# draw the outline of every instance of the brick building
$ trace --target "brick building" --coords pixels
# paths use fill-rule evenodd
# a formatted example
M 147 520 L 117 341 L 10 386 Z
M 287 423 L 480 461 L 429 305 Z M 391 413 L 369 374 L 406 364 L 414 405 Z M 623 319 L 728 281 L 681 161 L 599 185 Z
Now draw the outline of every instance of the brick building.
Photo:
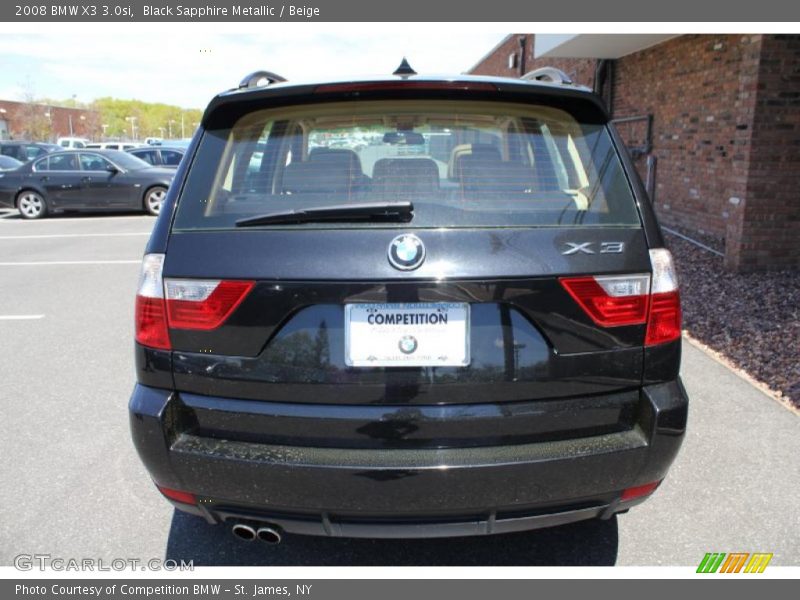
M 70 136 L 92 138 L 98 135 L 98 130 L 103 131 L 99 121 L 99 115 L 94 111 L 84 109 L 59 106 L 48 104 L 31 103 L 0 100 L 0 139 L 23 139 L 31 141 L 54 141 L 59 137 L 65 137 Z
M 650 187 L 662 225 L 724 241 L 726 267 L 739 271 L 800 267 L 800 35 L 552 35 L 512 34 L 505 38 L 468 72 L 474 74 L 519 76 L 541 66 L 554 66 L 566 72 L 575 82 L 595 88 L 605 99 L 623 137 L 635 151 L 637 167 L 645 180 L 650 175 Z

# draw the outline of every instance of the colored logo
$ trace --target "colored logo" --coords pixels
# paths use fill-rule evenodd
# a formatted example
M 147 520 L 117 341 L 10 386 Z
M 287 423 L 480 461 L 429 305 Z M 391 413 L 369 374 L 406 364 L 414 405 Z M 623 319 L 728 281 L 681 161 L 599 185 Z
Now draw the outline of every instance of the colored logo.
M 699 565 L 696 572 L 701 573 L 763 573 L 773 556 L 773 553 L 706 553 Z
M 388 253 L 388 257 L 391 264 L 396 268 L 402 270 L 410 270 L 415 269 L 421 265 L 425 257 L 425 248 L 422 242 L 417 236 L 410 234 L 404 234 L 393 239 L 389 246 Z
M 418 343 L 415 337 L 410 335 L 406 335 L 401 338 L 398 344 L 400 351 L 407 355 L 415 352 L 418 346 Z

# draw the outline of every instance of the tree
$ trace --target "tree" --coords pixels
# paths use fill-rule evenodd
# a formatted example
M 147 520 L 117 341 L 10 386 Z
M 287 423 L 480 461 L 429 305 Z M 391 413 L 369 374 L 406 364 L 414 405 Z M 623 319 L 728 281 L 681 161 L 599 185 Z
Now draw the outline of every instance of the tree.
M 13 133 L 14 137 L 32 140 L 50 140 L 52 136 L 52 127 L 51 114 L 47 106 L 41 104 L 36 102 L 32 86 L 27 82 L 23 94 L 22 108 L 17 114 L 14 122 L 15 130 Z

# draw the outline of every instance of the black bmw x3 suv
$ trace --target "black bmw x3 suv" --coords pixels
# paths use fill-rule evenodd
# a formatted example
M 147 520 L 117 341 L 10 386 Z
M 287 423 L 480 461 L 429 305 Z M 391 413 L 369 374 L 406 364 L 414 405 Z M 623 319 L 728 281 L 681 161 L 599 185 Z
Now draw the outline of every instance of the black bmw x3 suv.
M 680 380 L 681 312 L 674 267 L 642 183 L 598 96 L 549 70 L 528 80 L 471 77 L 427 78 L 404 69 L 390 77 L 293 85 L 268 72 L 258 72 L 211 101 L 167 197 L 144 256 L 136 303 L 136 385 L 129 404 L 133 441 L 156 486 L 177 508 L 229 527 L 240 539 L 278 542 L 283 532 L 346 537 L 429 537 L 492 534 L 609 517 L 645 500 L 658 486 L 680 448 L 687 420 L 687 398 Z

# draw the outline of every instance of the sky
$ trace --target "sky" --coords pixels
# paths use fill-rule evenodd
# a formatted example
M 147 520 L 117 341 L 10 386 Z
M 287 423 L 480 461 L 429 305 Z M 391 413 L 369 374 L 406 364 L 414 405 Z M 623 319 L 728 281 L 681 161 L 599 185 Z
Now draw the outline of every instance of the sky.
M 96 33 L 87 28 L 64 32 L 63 28 L 40 32 L 0 31 L 0 100 L 22 100 L 27 93 L 60 101 L 74 97 L 80 102 L 89 102 L 95 98 L 108 96 L 172 104 L 187 108 L 203 108 L 214 94 L 237 85 L 241 78 L 250 72 L 261 69 L 271 70 L 291 80 L 330 79 L 342 76 L 392 73 L 404 55 L 420 74 L 461 73 L 470 68 L 496 45 L 505 35 L 501 30 L 446 32 L 447 27 L 424 28 L 411 24 L 366 24 L 346 26 L 331 23 L 323 28 L 274 26 L 248 27 L 242 32 L 226 27 L 221 30 L 177 25 L 168 30 L 162 27 L 148 28 L 137 26 Z

